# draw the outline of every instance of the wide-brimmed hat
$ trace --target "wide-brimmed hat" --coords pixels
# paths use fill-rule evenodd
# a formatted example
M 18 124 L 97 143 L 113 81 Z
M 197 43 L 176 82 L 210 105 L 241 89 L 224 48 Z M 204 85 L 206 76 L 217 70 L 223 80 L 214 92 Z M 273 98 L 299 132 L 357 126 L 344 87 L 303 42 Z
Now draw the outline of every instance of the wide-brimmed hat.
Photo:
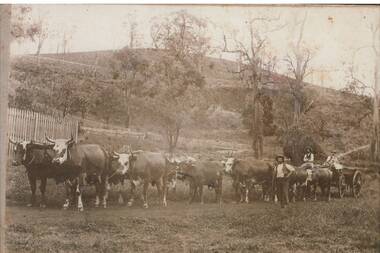
M 279 154 L 277 155 L 276 155 L 275 159 L 277 162 L 280 158 L 282 162 L 283 160 L 284 162 L 285 158 L 283 155 Z
M 311 153 L 312 151 L 313 153 L 313 149 L 309 146 L 308 145 L 305 149 L 306 153 L 309 149 Z

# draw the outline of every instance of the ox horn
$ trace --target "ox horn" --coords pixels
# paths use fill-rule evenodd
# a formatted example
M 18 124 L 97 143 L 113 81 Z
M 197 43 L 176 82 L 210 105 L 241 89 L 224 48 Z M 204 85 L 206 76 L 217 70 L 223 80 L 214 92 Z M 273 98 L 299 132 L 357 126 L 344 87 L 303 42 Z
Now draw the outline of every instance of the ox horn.
M 113 156 L 111 157 L 118 158 L 120 157 L 120 154 L 114 151 L 112 151 L 111 155 Z
M 45 138 L 48 142 L 53 143 L 55 143 L 55 140 L 50 138 L 46 135 L 46 132 L 45 134 Z
M 75 142 L 72 134 L 71 135 L 70 139 L 66 142 L 68 146 L 69 145 L 70 145 L 74 143 Z
M 9 142 L 14 145 L 18 144 L 16 143 L 18 142 L 14 141 L 10 138 L 9 137 Z
M 132 148 L 130 144 L 128 145 L 129 151 L 129 152 L 132 156 L 133 155 Z

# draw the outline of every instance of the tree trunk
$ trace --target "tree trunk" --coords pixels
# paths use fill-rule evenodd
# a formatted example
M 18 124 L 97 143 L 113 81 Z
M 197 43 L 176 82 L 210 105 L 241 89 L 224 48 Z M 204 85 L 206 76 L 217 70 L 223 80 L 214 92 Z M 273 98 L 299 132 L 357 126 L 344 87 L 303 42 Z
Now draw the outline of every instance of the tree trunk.
M 372 160 L 376 162 L 380 161 L 380 132 L 379 111 L 379 80 L 380 56 L 378 53 L 376 56 L 374 74 L 374 100 L 373 107 L 373 136 L 371 148 L 371 154 Z
M 130 88 L 129 88 L 127 83 L 125 83 L 124 90 L 124 103 L 126 111 L 126 114 L 124 122 L 124 126 L 127 128 L 131 127 L 130 126 L 131 117 L 130 112 L 130 96 L 131 98 L 130 92 L 131 94 Z
M 294 113 L 293 124 L 296 126 L 298 126 L 299 122 L 299 120 L 301 112 L 301 104 L 299 100 L 295 97 L 294 102 Z
M 262 106 L 260 103 L 259 99 L 256 97 L 257 98 L 253 98 L 253 107 L 254 105 L 253 112 L 253 118 L 251 131 L 252 133 L 252 146 L 254 153 L 254 157 L 257 159 L 261 159 L 261 158 L 263 154 L 263 132 L 262 119 L 263 115 L 262 110 Z
M 39 40 L 38 45 L 36 53 L 36 55 L 37 57 L 40 53 L 43 43 L 44 42 L 40 41 Z

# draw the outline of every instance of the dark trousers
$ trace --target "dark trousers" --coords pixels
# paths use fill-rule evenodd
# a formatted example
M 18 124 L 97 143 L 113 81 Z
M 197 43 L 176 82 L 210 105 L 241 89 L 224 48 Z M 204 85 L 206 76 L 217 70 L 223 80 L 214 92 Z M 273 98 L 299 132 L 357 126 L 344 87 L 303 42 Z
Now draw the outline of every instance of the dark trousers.
M 287 205 L 289 201 L 288 193 L 289 189 L 289 179 L 287 178 L 276 178 L 276 187 L 277 195 L 281 204 L 281 207 L 285 207 L 285 205 Z

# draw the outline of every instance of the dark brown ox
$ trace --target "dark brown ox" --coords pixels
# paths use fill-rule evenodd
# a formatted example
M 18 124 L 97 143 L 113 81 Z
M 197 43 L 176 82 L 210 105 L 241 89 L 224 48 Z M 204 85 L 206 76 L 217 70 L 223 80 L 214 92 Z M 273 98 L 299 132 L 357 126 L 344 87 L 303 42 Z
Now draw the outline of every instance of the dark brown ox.
M 295 167 L 295 172 L 291 175 L 289 184 L 290 188 L 291 196 L 291 200 L 295 203 L 296 191 L 300 193 L 303 200 L 305 200 L 307 188 L 312 188 L 313 199 L 317 201 L 316 192 L 317 188 L 319 187 L 322 193 L 322 197 L 324 197 L 328 202 L 330 199 L 330 192 L 332 177 L 332 171 L 326 168 L 315 166 L 313 167 L 311 180 L 306 187 L 305 183 L 307 178 L 307 173 L 305 169 L 300 167 Z
M 71 171 L 74 171 L 74 176 L 70 179 L 66 185 L 66 200 L 63 206 L 66 210 L 70 204 L 70 193 L 72 196 L 74 188 L 78 196 L 78 210 L 83 211 L 82 193 L 86 178 L 88 183 L 95 184 L 96 190 L 96 200 L 95 205 L 98 206 L 102 196 L 103 200 L 103 205 L 106 209 L 107 187 L 108 177 L 110 173 L 109 167 L 109 158 L 106 151 L 99 145 L 95 144 L 75 144 L 73 138 L 69 139 L 58 139 L 54 140 L 46 137 L 47 141 L 54 144 L 53 149 L 55 153 L 52 161 L 55 164 L 63 166 Z
M 145 151 L 134 151 L 136 152 L 120 153 L 114 153 L 113 156 L 116 162 L 116 170 L 118 174 L 127 175 L 131 182 L 131 197 L 128 203 L 129 206 L 132 206 L 135 198 L 135 190 L 136 186 L 143 185 L 142 199 L 144 208 L 148 208 L 147 192 L 148 190 L 149 184 L 156 185 L 159 196 L 160 202 L 162 202 L 163 206 L 167 206 L 167 195 L 169 184 L 169 179 L 175 179 L 175 163 L 169 161 L 162 153 Z M 114 163 L 112 163 L 112 167 L 115 167 Z
M 27 174 L 31 190 L 31 198 L 28 204 L 29 207 L 34 206 L 36 201 L 36 197 L 37 179 L 41 180 L 40 185 L 41 198 L 40 207 L 45 208 L 46 206 L 46 199 L 45 194 L 46 188 L 47 178 L 53 178 L 57 180 L 61 176 L 58 170 L 51 163 L 52 158 L 54 154 L 51 146 L 42 144 L 36 143 L 32 141 L 27 141 L 17 142 L 10 140 L 10 142 L 14 145 L 14 149 L 12 165 L 15 166 L 23 165 L 26 169 Z
M 179 169 L 178 173 L 181 177 L 181 179 L 189 181 L 189 192 L 190 194 L 189 203 L 192 203 L 195 199 L 197 192 L 199 193 L 202 205 L 204 203 L 203 192 L 203 187 L 207 185 L 209 189 L 215 189 L 215 201 L 221 205 L 222 197 L 223 168 L 219 162 L 211 161 L 196 161 L 194 162 L 181 162 L 179 165 Z
M 267 200 L 267 195 L 271 189 L 272 181 L 272 176 L 273 170 L 271 165 L 264 161 L 258 160 L 251 158 L 238 159 L 236 158 L 228 158 L 227 161 L 221 161 L 224 165 L 224 172 L 232 177 L 233 181 L 233 187 L 235 191 L 236 198 L 243 202 L 249 203 L 249 193 L 252 188 L 256 185 L 261 185 L 263 192 L 263 198 Z

